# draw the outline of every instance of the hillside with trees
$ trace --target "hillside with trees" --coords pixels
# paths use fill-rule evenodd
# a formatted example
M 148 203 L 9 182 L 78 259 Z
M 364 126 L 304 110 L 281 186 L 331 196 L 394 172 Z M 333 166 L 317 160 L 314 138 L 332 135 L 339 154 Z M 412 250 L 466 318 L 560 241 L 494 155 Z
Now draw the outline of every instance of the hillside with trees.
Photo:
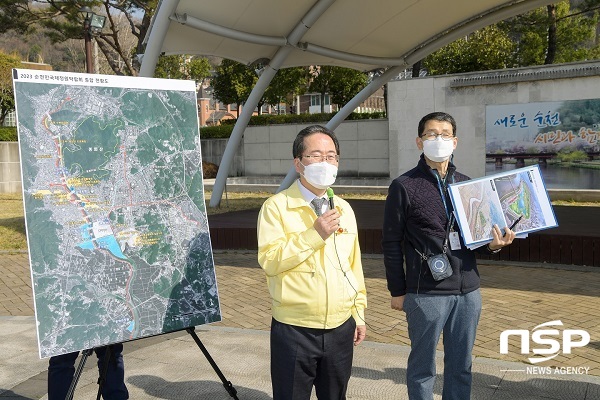
M 454 42 L 433 53 L 424 59 L 421 66 L 431 75 L 480 71 L 591 60 L 600 58 L 600 45 L 598 13 L 600 6 L 600 0 L 574 0 L 558 2 L 532 11 L 484 28 Z

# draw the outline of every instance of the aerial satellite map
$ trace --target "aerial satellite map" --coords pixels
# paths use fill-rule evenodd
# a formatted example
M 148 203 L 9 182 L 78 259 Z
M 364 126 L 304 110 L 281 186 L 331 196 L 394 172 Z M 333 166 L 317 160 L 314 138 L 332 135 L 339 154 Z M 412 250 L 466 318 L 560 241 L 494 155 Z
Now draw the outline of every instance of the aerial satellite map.
M 556 219 L 549 200 L 538 166 L 528 167 L 455 184 L 450 185 L 451 197 L 465 243 L 469 246 L 475 243 L 486 243 L 492 240 L 492 227 L 496 224 L 502 229 L 510 227 L 517 222 L 513 229 L 517 234 L 526 233 L 557 226 Z
M 204 200 L 195 82 L 131 77 L 21 70 L 13 70 L 27 232 L 40 356 L 46 357 L 159 334 L 221 320 L 220 306 Z

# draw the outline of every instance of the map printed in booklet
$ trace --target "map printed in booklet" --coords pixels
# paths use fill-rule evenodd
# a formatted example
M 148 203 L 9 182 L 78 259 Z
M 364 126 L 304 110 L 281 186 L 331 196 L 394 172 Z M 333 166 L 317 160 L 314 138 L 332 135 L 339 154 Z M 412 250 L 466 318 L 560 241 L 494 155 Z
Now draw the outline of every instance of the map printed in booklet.
M 449 189 L 456 216 L 464 242 L 468 248 L 473 249 L 493 241 L 492 228 L 495 223 L 503 232 L 505 227 L 510 227 L 516 222 L 513 230 L 517 234 L 517 238 L 524 238 L 529 233 L 558 226 L 556 218 L 544 183 L 538 165 L 531 166 L 449 185 Z

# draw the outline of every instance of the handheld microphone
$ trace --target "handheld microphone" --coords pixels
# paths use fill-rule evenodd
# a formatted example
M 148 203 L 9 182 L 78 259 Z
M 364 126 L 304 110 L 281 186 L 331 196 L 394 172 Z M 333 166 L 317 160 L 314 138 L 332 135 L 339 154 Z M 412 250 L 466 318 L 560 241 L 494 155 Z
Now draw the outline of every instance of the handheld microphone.
M 333 201 L 334 194 L 333 189 L 329 188 L 327 188 L 326 192 L 329 202 L 330 211 L 334 209 L 334 199 Z M 335 233 L 340 234 L 344 232 L 344 230 L 340 225 Z
M 327 188 L 326 192 L 329 202 L 329 207 L 332 211 L 334 208 L 334 199 L 333 201 L 334 194 L 333 189 L 329 188 Z

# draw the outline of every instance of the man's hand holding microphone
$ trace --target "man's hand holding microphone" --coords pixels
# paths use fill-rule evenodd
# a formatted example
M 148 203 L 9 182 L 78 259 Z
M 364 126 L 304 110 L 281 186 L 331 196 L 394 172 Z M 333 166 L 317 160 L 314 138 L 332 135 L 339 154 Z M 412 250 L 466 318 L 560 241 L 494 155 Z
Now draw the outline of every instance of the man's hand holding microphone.
M 329 204 L 329 210 L 317 218 L 313 226 L 324 240 L 326 239 L 340 228 L 339 222 L 340 216 L 339 212 L 335 209 L 333 197 L 334 195 L 332 188 L 327 188 L 327 193 Z

